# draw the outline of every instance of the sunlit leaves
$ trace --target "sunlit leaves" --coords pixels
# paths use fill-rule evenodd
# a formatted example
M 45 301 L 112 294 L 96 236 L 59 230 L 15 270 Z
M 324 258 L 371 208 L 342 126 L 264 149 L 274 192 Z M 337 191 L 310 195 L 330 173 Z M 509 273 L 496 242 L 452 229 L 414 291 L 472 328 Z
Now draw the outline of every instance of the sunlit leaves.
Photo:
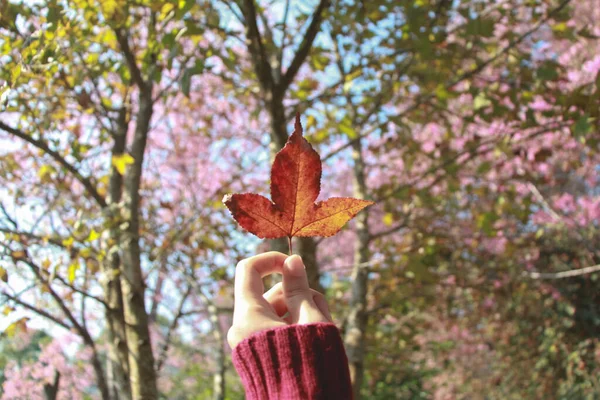
M 124 154 L 114 155 L 113 154 L 111 163 L 113 167 L 115 167 L 119 174 L 124 175 L 126 171 L 127 166 L 133 164 L 135 160 L 134 160 L 132 156 L 126 153 L 122 153 Z
M 27 333 L 27 323 L 30 319 L 27 317 L 23 317 L 14 322 L 7 326 L 5 330 L 4 329 L 4 334 L 11 338 L 18 334 L 22 334 Z
M 71 264 L 68 266 L 67 273 L 68 282 L 72 284 L 74 281 L 76 276 L 76 272 L 79 270 L 80 266 L 79 262 L 77 260 L 73 260 Z

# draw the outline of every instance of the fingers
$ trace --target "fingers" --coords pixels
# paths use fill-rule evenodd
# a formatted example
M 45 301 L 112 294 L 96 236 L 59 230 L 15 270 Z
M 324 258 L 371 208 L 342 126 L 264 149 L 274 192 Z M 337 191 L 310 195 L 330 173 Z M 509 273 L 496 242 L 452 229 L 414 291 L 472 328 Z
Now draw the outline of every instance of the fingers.
M 276 314 L 280 317 L 284 316 L 288 311 L 287 305 L 284 297 L 282 284 L 281 282 L 276 284 L 263 295 L 265 299 L 273 308 Z
M 309 287 L 308 280 L 305 268 L 301 258 L 296 255 L 286 258 L 283 269 L 283 292 L 292 323 L 329 322 L 329 319 L 320 310 L 313 298 L 315 296 Z
M 234 291 L 236 305 L 241 301 L 256 303 L 260 303 L 263 298 L 264 287 L 262 280 L 263 277 L 276 272 L 282 273 L 283 264 L 287 256 L 282 253 L 276 252 L 267 252 L 241 261 L 236 267 L 235 280 L 235 286 Z
M 322 314 L 328 321 L 333 323 L 333 320 L 326 300 L 324 295 L 316 291 L 311 289 L 311 291 L 313 295 L 313 300 L 315 303 L 317 307 Z

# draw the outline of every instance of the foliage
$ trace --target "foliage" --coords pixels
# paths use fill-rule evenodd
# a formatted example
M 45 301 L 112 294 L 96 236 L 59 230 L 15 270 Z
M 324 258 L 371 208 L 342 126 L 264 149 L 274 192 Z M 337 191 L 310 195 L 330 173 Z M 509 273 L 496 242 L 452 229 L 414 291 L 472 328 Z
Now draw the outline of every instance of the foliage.
M 230 319 L 232 266 L 258 249 L 255 239 L 240 235 L 220 200 L 225 193 L 265 192 L 268 180 L 267 160 L 284 147 L 294 114 L 306 115 L 306 139 L 321 155 L 324 180 L 321 197 L 351 197 L 376 204 L 360 212 L 342 233 L 326 239 L 296 238 L 313 283 L 323 286 L 344 334 L 357 393 L 366 398 L 597 398 L 599 393 L 598 284 L 600 74 L 598 7 L 594 0 L 472 1 L 211 1 L 68 1 L 39 2 L 0 1 L 0 296 L 6 318 L 1 327 L 18 338 L 31 319 L 43 319 L 53 326 L 51 345 L 62 348 L 68 330 L 76 336 L 82 349 L 70 358 L 57 349 L 55 359 L 34 351 L 21 363 L 36 370 L 43 363 L 79 373 L 86 359 L 82 396 L 110 398 L 140 394 L 149 398 L 240 398 L 242 390 L 228 360 L 224 336 Z M 39 381 L 4 366 L 15 380 Z M 313 189 L 310 206 L 320 194 Z

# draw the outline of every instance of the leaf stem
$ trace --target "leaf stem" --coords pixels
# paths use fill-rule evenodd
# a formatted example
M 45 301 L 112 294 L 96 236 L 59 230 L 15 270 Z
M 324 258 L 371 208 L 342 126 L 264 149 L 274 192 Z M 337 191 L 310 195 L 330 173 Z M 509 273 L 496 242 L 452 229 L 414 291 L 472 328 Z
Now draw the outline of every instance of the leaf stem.
M 290 236 L 288 236 L 289 255 L 291 256 L 293 254 L 292 237 Z

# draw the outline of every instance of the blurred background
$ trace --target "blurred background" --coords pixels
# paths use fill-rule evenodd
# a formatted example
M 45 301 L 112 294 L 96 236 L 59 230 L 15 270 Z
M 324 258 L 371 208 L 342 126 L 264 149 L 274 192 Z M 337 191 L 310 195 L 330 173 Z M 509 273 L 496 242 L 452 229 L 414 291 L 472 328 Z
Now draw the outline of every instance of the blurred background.
M 597 0 L 266 0 L 48 0 L 0 0 L 0 331 L 0 393 L 3 399 L 243 399 L 243 389 L 233 368 L 225 338 L 232 316 L 232 276 L 237 261 L 265 250 L 288 251 L 286 241 L 262 241 L 238 228 L 220 199 L 228 192 L 254 192 L 268 195 L 271 160 L 292 131 L 294 113 L 300 112 L 306 136 L 323 159 L 322 197 L 349 196 L 376 201 L 335 237 L 295 239 L 294 249 L 306 262 L 312 288 L 325 292 L 346 344 L 356 399 L 598 399 L 600 395 L 600 178 L 600 5 Z

